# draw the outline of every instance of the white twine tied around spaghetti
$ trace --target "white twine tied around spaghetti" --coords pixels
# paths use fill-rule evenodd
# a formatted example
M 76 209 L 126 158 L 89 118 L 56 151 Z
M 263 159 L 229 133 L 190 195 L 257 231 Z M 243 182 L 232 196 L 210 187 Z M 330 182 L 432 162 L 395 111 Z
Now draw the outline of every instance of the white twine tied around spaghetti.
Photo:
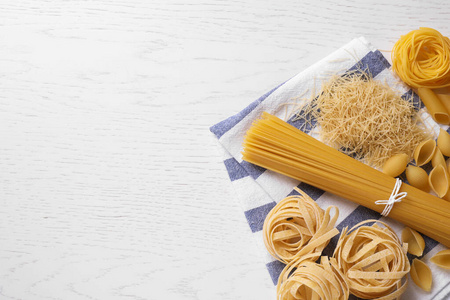
M 391 194 L 388 200 L 379 200 L 375 201 L 376 206 L 377 205 L 385 205 L 384 209 L 381 213 L 381 215 L 387 217 L 390 212 L 392 208 L 396 202 L 401 202 L 401 199 L 405 198 L 407 196 L 407 192 L 403 192 L 399 193 L 400 187 L 401 189 L 402 181 L 398 178 L 397 177 L 395 185 Z

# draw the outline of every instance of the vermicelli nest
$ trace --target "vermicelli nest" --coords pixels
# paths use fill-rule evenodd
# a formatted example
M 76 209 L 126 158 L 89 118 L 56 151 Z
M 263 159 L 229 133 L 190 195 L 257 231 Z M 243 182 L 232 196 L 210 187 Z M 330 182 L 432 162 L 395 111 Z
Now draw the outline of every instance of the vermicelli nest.
M 425 126 L 414 107 L 411 99 L 404 100 L 399 93 L 391 88 L 386 84 L 372 78 L 363 72 L 354 72 L 339 76 L 334 76 L 327 82 L 323 84 L 321 94 L 304 108 L 305 113 L 297 118 L 305 119 L 310 117 L 317 120 L 321 140 L 331 146 L 373 167 L 380 168 L 386 160 L 396 154 L 404 153 L 410 156 L 417 144 L 430 137 L 431 133 Z
M 346 227 L 342 232 L 334 253 L 338 265 L 350 287 L 350 292 L 356 296 L 365 299 L 374 299 L 380 297 L 384 299 L 396 299 L 405 291 L 407 284 L 407 275 L 410 270 L 410 266 L 408 258 L 406 254 L 407 250 L 407 245 L 402 245 L 399 239 L 390 227 L 381 221 L 373 220 L 367 220 L 356 225 L 348 231 Z M 371 227 L 365 224 L 375 222 Z

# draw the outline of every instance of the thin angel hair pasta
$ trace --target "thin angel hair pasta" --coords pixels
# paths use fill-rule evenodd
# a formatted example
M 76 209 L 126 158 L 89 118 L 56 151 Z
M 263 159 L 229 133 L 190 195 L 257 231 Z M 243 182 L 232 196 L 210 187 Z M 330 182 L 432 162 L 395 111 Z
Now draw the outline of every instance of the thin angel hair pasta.
M 405 35 L 401 36 L 394 46 L 391 53 L 392 63 L 392 68 L 405 83 L 414 88 L 424 87 L 433 88 L 440 88 L 450 86 L 450 40 L 435 29 L 422 27 L 417 30 L 414 30 Z
M 402 245 L 395 233 L 387 224 L 377 220 L 368 220 L 359 223 L 350 229 L 345 228 L 342 232 L 333 255 L 337 262 L 339 267 L 343 272 L 348 283 L 352 294 L 363 299 L 370 299 L 382 297 L 385 299 L 396 299 L 405 291 L 407 284 L 407 275 L 410 270 L 410 265 L 406 253 L 407 245 Z M 368 223 L 374 223 L 370 226 L 367 226 Z
M 269 213 L 266 217 L 263 227 L 263 235 L 264 243 L 269 253 L 278 260 L 286 264 L 297 258 L 308 254 L 312 254 L 310 260 L 315 260 L 319 257 L 331 238 L 340 232 L 334 226 L 339 215 L 337 207 L 331 206 L 325 211 L 318 206 L 318 204 L 305 193 L 296 187 L 295 189 L 301 195 L 294 195 L 287 197 L 278 203 Z M 330 216 L 330 212 L 333 207 L 335 211 L 333 218 Z
M 277 288 L 277 300 L 283 300 L 312 299 L 327 299 L 346 300 L 349 296 L 349 287 L 344 275 L 338 267 L 335 259 L 322 256 L 320 264 L 304 259 L 298 259 L 293 261 L 284 268 L 279 277 Z
M 403 153 L 410 157 L 416 145 L 430 137 L 430 133 L 424 125 L 422 120 L 415 110 L 412 101 L 405 101 L 399 93 L 383 82 L 371 78 L 369 74 L 361 71 L 347 73 L 342 76 L 334 76 L 323 84 L 320 93 L 317 98 L 307 103 L 302 110 L 303 112 L 294 118 L 304 121 L 305 126 L 310 126 L 309 118 L 313 117 L 320 128 L 319 134 L 321 139 L 325 143 L 374 167 L 381 168 L 388 158 Z

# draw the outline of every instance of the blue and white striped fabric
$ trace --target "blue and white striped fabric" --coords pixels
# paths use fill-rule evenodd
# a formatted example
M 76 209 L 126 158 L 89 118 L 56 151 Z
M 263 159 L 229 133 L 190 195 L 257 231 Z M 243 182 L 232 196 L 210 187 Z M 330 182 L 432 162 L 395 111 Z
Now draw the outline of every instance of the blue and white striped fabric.
M 264 256 L 266 266 L 274 285 L 284 265 L 269 255 L 263 243 L 262 230 L 264 220 L 269 211 L 281 200 L 287 196 L 297 193 L 292 188 L 297 186 L 308 194 L 323 208 L 333 205 L 339 206 L 340 213 L 336 228 L 340 230 L 347 226 L 352 226 L 363 220 L 370 219 L 379 219 L 388 223 L 399 235 L 404 226 L 389 218 L 385 218 L 371 210 L 306 184 L 254 165 L 242 160 L 241 150 L 245 133 L 251 125 L 252 121 L 260 117 L 262 112 L 266 111 L 281 118 L 286 119 L 286 106 L 293 102 L 293 98 L 301 96 L 317 95 L 320 90 L 321 80 L 327 80 L 331 74 L 342 74 L 349 70 L 361 67 L 368 70 L 374 78 L 387 82 L 390 86 L 402 93 L 405 97 L 413 95 L 415 107 L 425 113 L 418 96 L 401 83 L 391 72 L 389 62 L 365 38 L 357 38 L 307 69 L 262 96 L 235 115 L 211 127 L 211 131 L 217 138 L 222 147 L 224 156 L 224 163 L 237 196 L 242 204 L 243 213 L 254 236 Z M 450 278 L 449 273 L 428 262 L 429 258 L 445 247 L 425 236 L 426 247 L 422 258 L 430 267 L 433 274 L 433 285 L 431 293 L 425 293 L 411 282 L 403 299 L 450 299 Z M 323 253 L 331 256 L 338 237 L 334 237 Z M 428 125 L 438 132 L 439 126 L 429 118 Z M 290 123 L 298 128 L 302 125 L 298 121 L 286 120 Z M 312 128 L 302 128 L 309 134 Z

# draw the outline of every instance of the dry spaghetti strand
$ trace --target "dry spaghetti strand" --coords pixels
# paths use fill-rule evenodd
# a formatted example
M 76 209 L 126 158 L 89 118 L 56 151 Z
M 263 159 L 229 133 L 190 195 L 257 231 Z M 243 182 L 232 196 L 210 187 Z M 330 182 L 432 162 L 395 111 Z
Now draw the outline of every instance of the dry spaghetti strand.
M 437 30 L 430 28 L 423 27 L 417 30 L 414 30 L 403 36 L 397 41 L 393 48 L 391 55 L 393 65 L 393 69 L 405 83 L 414 88 L 424 87 L 433 89 L 446 87 L 450 86 L 450 42 L 449 38 L 444 36 Z

